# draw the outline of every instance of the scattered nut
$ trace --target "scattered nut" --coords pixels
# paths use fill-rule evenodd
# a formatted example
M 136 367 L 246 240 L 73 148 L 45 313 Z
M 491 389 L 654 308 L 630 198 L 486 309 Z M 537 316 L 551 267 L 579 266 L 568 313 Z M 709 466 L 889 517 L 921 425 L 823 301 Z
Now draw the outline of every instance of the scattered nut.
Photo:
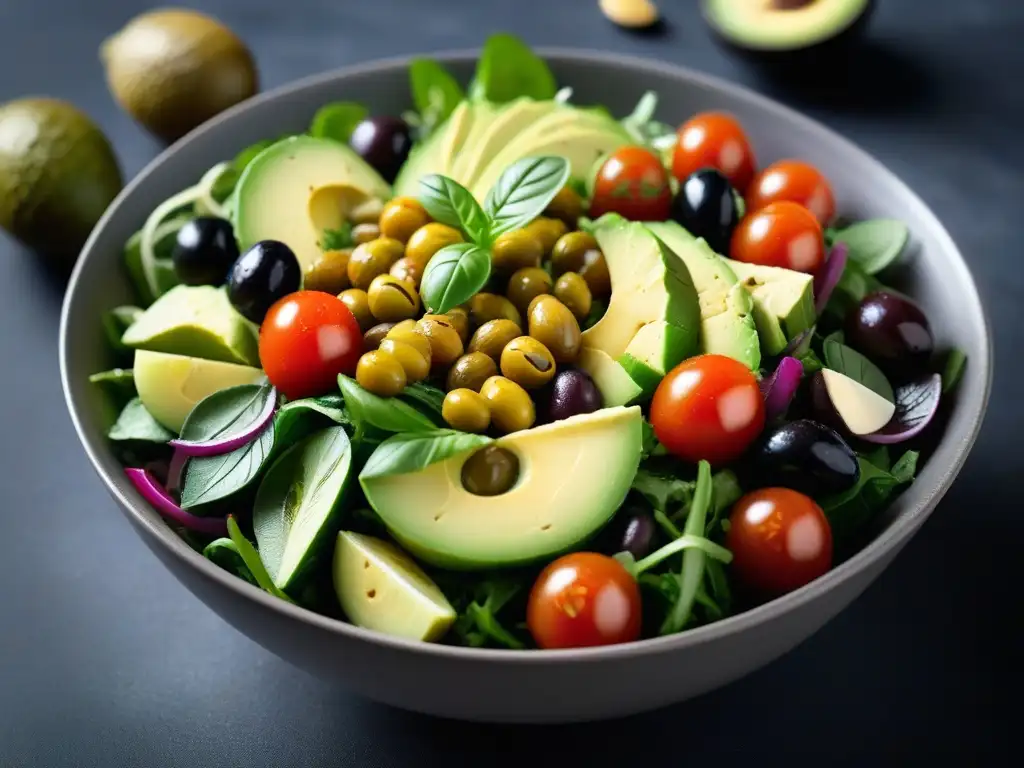
M 599 0 L 599 5 L 602 12 L 607 18 L 618 26 L 635 29 L 645 28 L 653 25 L 659 20 L 660 16 L 657 6 L 649 0 Z

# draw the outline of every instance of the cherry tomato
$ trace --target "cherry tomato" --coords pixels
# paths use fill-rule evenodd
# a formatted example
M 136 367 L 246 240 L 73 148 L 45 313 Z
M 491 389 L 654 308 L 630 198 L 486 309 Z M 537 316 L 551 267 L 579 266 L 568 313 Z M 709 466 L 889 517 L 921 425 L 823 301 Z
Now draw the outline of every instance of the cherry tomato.
M 823 174 L 810 164 L 797 160 L 781 160 L 771 165 L 756 176 L 747 191 L 746 200 L 748 211 L 756 211 L 776 201 L 790 201 L 806 207 L 817 219 L 822 226 L 826 225 L 835 215 L 835 202 L 831 186 Z
M 605 555 L 587 552 L 580 552 L 566 555 L 550 563 L 539 576 L 531 591 L 527 611 L 528 627 L 536 643 L 544 649 L 587 647 L 629 642 L 638 639 L 641 629 L 641 600 L 639 588 L 635 580 L 618 561 Z
M 751 146 L 742 127 L 736 119 L 725 113 L 710 112 L 698 114 L 679 127 L 672 163 L 672 173 L 678 180 L 683 181 L 694 172 L 706 168 L 714 168 L 723 173 L 740 193 L 744 193 L 754 175 L 756 163 Z
M 730 357 L 708 354 L 685 360 L 666 375 L 657 387 L 651 404 L 650 419 L 658 440 L 672 453 L 693 463 L 703 459 L 713 464 L 728 463 L 738 458 L 760 434 L 765 422 L 763 397 L 754 374 L 746 366 Z
M 595 179 L 593 196 L 589 214 L 594 219 L 607 212 L 615 212 L 630 220 L 645 221 L 664 221 L 669 217 L 672 200 L 672 192 L 667 171 L 656 154 L 645 148 L 637 146 L 628 146 L 620 149 L 609 156 L 601 166 Z
M 832 535 L 828 521 L 821 508 L 808 496 L 787 488 L 766 488 L 744 495 L 732 508 L 726 545 L 733 554 L 732 571 L 742 583 L 757 592 L 776 595 L 797 589 L 827 572 L 831 567 L 833 552 Z
M 271 383 L 290 400 L 324 394 L 336 388 L 338 374 L 353 374 L 362 351 L 362 334 L 354 316 L 341 300 L 331 294 L 315 291 L 298 291 L 279 300 L 268 310 L 260 329 L 259 348 L 261 364 Z
M 747 214 L 739 223 L 733 233 L 730 244 L 730 255 L 732 259 L 747 263 L 784 268 L 814 274 L 825 260 L 825 249 L 822 229 L 816 218 L 807 208 L 789 201 L 773 202 L 761 209 Z

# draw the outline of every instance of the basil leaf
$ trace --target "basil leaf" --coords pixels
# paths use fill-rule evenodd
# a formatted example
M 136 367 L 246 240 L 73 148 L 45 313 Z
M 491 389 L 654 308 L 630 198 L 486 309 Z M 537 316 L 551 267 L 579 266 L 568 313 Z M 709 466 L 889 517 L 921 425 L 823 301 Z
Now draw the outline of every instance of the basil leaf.
M 680 579 L 680 595 L 660 628 L 660 634 L 664 635 L 681 631 L 690 619 L 697 591 L 704 577 L 705 564 L 707 556 L 703 549 L 691 548 L 684 551 Z M 713 488 L 710 465 L 707 461 L 701 460 L 698 466 L 698 475 L 692 503 L 684 527 L 683 534 L 694 538 L 703 537 L 708 512 L 712 502 Z
M 360 104 L 351 102 L 334 102 L 321 107 L 315 114 L 311 124 L 310 135 L 316 138 L 328 139 L 347 144 L 356 126 L 369 116 L 368 108 Z
M 437 427 L 430 419 L 408 404 L 396 398 L 382 398 L 364 389 L 355 380 L 340 374 L 338 381 L 347 411 L 359 428 L 367 425 L 386 432 L 396 433 L 434 431 Z
M 419 179 L 420 193 L 418 199 L 434 220 L 465 231 L 472 242 L 484 244 L 488 241 L 489 220 L 472 193 L 453 179 L 437 174 L 430 174 Z
M 484 208 L 491 221 L 490 233 L 492 237 L 520 228 L 541 214 L 559 191 L 565 186 L 570 174 L 570 167 L 565 158 L 557 156 L 525 157 L 514 163 L 502 173 L 486 196 Z
M 351 444 L 343 427 L 328 427 L 287 450 L 271 467 L 259 487 L 253 509 L 253 525 L 261 559 L 276 586 L 283 590 L 288 590 L 316 559 L 323 545 L 329 542 L 338 532 L 333 522 L 348 484 L 352 460 Z
M 213 393 L 197 403 L 186 418 L 181 430 L 181 440 L 199 442 L 236 437 L 250 430 L 264 412 L 270 399 L 276 395 L 272 385 L 247 384 L 227 388 Z
M 234 544 L 240 556 L 259 587 L 273 595 L 288 602 L 295 602 L 276 586 L 267 571 L 256 549 L 252 544 L 242 533 L 233 515 L 229 515 L 226 520 L 230 539 Z
M 470 88 L 469 99 L 484 100 L 501 104 L 523 96 L 538 100 L 552 100 L 557 90 L 555 79 L 547 64 L 539 57 L 520 39 L 507 33 L 499 33 L 490 36 L 484 44 Z
M 494 441 L 490 437 L 447 429 L 429 432 L 398 434 L 388 438 L 377 447 L 360 473 L 361 480 L 417 471 L 448 458 L 477 449 Z
M 879 368 L 865 356 L 829 336 L 823 344 L 823 351 L 826 367 L 847 376 L 870 389 L 890 402 L 894 402 L 894 394 L 892 386 Z
M 878 445 L 869 452 L 861 455 L 863 458 L 868 461 L 876 467 L 886 472 L 890 471 L 892 464 L 888 446 L 884 445 Z
M 419 58 L 413 60 L 409 65 L 410 88 L 414 104 L 421 117 L 421 136 L 428 135 L 448 118 L 465 96 L 461 86 L 443 66 L 434 60 Z
M 238 548 L 230 538 L 218 538 L 204 547 L 202 551 L 203 556 L 210 560 L 225 570 L 247 581 L 255 586 L 259 586 L 255 578 L 252 574 L 241 555 Z
M 408 386 L 400 393 L 399 397 L 414 404 L 419 404 L 423 406 L 436 416 L 441 418 L 443 402 L 445 398 L 445 392 L 428 384 L 417 382 Z
M 344 400 L 340 394 L 333 394 L 320 397 L 300 399 L 289 402 L 282 406 L 275 415 L 274 425 L 275 433 L 275 453 L 290 446 L 299 440 L 307 436 L 318 427 L 326 426 L 325 420 L 341 425 L 347 425 L 352 423 L 345 410 Z
M 133 352 L 121 341 L 124 333 L 144 311 L 140 308 L 135 306 L 119 306 L 103 314 L 102 323 L 109 347 L 116 353 L 126 358 Z
M 89 376 L 89 382 L 95 385 L 104 392 L 108 400 L 112 405 L 115 412 L 120 412 L 129 401 L 135 397 L 137 393 L 132 369 L 115 368 L 110 370 L 96 373 Z
M 854 309 L 868 294 L 886 287 L 877 278 L 868 274 L 853 259 L 848 259 L 847 263 L 839 280 L 826 306 L 826 312 L 842 322 L 850 311 Z
M 832 242 L 844 242 L 849 248 L 849 257 L 853 260 L 869 275 L 877 274 L 894 262 L 902 252 L 909 238 L 909 231 L 905 224 L 897 220 L 889 219 L 875 219 L 858 222 L 832 233 Z
M 134 441 L 149 442 L 165 444 L 176 436 L 155 420 L 145 407 L 140 398 L 136 397 L 127 403 L 119 415 L 116 421 L 107 434 L 110 440 L 119 442 Z
M 804 377 L 809 377 L 820 370 L 824 367 L 821 361 L 813 350 L 809 348 L 796 357 L 803 364 Z
M 354 243 L 352 232 L 352 225 L 350 221 L 345 221 L 336 229 L 325 229 L 322 234 L 318 242 L 319 248 L 323 251 L 339 250 L 351 247 Z
M 224 499 L 243 490 L 258 478 L 267 463 L 275 444 L 275 430 L 272 422 L 252 441 L 230 452 L 213 456 L 191 458 L 187 463 L 181 495 L 181 508 L 189 509 Z
M 942 394 L 947 394 L 955 389 L 962 377 L 967 361 L 967 356 L 963 351 L 957 348 L 954 348 L 948 353 L 943 371 L 941 375 L 942 383 Z
M 467 301 L 482 289 L 491 275 L 491 258 L 488 252 L 471 243 L 456 243 L 440 249 L 430 260 L 422 277 L 420 292 L 424 302 L 430 312 L 441 314 Z

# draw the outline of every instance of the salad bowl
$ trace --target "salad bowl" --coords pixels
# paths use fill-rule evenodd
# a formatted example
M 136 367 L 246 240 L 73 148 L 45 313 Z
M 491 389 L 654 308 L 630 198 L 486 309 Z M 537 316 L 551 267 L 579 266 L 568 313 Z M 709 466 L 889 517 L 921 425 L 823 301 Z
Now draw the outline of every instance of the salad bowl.
M 684 68 L 599 52 L 541 49 L 559 84 L 571 86 L 575 101 L 606 106 L 613 115 L 627 115 L 645 90 L 659 93 L 659 119 L 674 125 L 701 111 L 718 110 L 734 114 L 746 127 L 759 158 L 769 161 L 798 154 L 830 178 L 843 215 L 854 219 L 891 218 L 905 222 L 913 238 L 899 267 L 898 286 L 930 313 L 937 347 L 967 349 L 970 360 L 947 413 L 943 433 L 914 482 L 883 513 L 866 545 L 823 576 L 781 597 L 725 619 L 669 636 L 605 647 L 549 651 L 467 648 L 417 642 L 372 631 L 286 603 L 220 568 L 184 542 L 136 492 L 106 440 L 107 414 L 88 375 L 111 366 L 100 317 L 114 305 L 132 303 L 132 288 L 120 265 L 123 245 L 156 206 L 203 175 L 213 165 L 266 138 L 305 131 L 315 111 L 327 102 L 343 100 L 365 103 L 385 113 L 399 114 L 407 108 L 408 58 L 384 60 L 312 77 L 264 94 L 222 114 L 169 148 L 128 185 L 99 223 L 83 250 L 68 288 L 61 325 L 60 360 L 65 397 L 80 440 L 107 489 L 148 548 L 196 596 L 238 630 L 269 651 L 321 679 L 336 682 L 363 696 L 405 709 L 442 716 L 492 722 L 569 722 L 624 716 L 682 701 L 731 682 L 774 660 L 809 637 L 857 597 L 881 573 L 929 516 L 960 470 L 977 435 L 988 400 L 991 378 L 991 338 L 984 310 L 968 268 L 949 235 L 924 203 L 904 184 L 869 155 L 821 125 L 748 90 Z M 445 53 L 434 57 L 465 83 L 471 77 L 478 52 Z

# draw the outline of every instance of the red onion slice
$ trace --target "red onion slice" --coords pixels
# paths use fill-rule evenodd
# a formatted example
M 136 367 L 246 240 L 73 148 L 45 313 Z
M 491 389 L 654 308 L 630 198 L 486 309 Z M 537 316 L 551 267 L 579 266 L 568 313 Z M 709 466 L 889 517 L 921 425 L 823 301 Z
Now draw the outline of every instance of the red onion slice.
M 267 398 L 263 409 L 257 418 L 241 431 L 222 435 L 210 440 L 202 441 L 192 441 L 177 439 L 168 442 L 171 447 L 189 457 L 215 456 L 230 452 L 252 441 L 263 429 L 273 416 L 277 401 L 277 390 L 272 388 Z
M 168 465 L 167 481 L 166 486 L 168 493 L 174 496 L 179 494 L 181 489 L 184 478 L 184 470 L 190 456 L 183 450 L 179 448 L 175 448 Z
M 147 470 L 138 468 L 126 468 L 125 474 L 145 500 L 150 504 L 164 517 L 192 531 L 217 536 L 227 536 L 227 526 L 224 518 L 204 518 L 193 515 L 181 509 L 167 492 Z
M 832 247 L 825 262 L 814 276 L 813 287 L 815 299 L 815 308 L 818 315 L 822 313 L 832 293 L 839 281 L 847 264 L 848 256 L 848 247 L 845 243 L 839 242 Z
M 798 359 L 791 357 L 784 357 L 779 362 L 773 373 L 760 382 L 760 386 L 765 402 L 766 419 L 770 420 L 784 414 L 796 393 L 803 375 L 803 365 Z
M 908 440 L 920 434 L 931 422 L 938 410 L 942 392 L 942 382 L 940 374 L 932 374 L 897 387 L 894 393 L 896 410 L 888 424 L 874 433 L 860 436 L 862 440 L 877 444 L 897 444 Z

